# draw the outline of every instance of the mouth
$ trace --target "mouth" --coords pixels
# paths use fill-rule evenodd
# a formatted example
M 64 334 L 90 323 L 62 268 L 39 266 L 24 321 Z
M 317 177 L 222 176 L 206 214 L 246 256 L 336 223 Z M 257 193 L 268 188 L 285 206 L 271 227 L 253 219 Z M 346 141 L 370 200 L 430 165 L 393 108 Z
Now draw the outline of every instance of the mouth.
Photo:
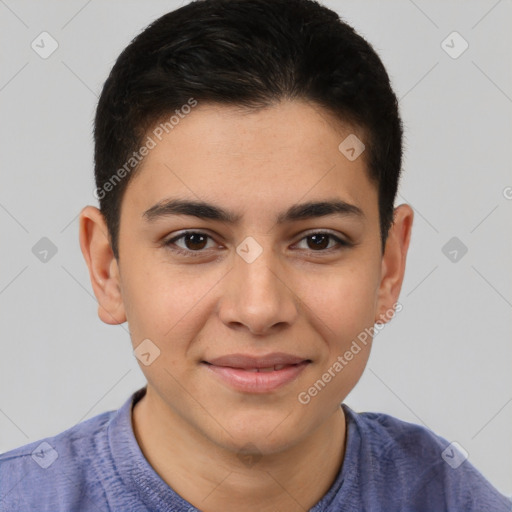
M 308 359 L 292 355 L 280 353 L 276 353 L 260 357 L 256 357 L 240 354 L 234 354 L 213 359 L 200 361 L 202 365 L 210 372 L 230 388 L 247 393 L 267 393 L 278 389 L 295 380 L 312 361 Z

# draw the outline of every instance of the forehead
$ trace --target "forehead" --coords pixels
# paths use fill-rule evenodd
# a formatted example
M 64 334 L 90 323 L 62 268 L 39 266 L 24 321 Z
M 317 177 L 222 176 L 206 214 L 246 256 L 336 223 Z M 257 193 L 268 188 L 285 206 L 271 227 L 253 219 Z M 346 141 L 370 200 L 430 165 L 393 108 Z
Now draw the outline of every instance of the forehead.
M 352 161 L 340 149 L 340 144 L 349 137 L 356 136 L 364 142 L 364 136 L 361 131 L 340 122 L 322 108 L 302 101 L 288 101 L 257 111 L 244 111 L 235 107 L 199 103 L 190 113 L 179 120 L 167 134 L 149 130 L 147 136 L 152 138 L 154 146 L 145 157 L 125 193 L 125 197 L 141 213 L 170 195 L 219 202 L 233 211 L 245 210 L 262 215 L 270 211 L 282 211 L 284 206 L 303 201 L 335 196 L 364 210 L 366 216 L 377 212 L 377 191 L 368 177 L 364 152 Z

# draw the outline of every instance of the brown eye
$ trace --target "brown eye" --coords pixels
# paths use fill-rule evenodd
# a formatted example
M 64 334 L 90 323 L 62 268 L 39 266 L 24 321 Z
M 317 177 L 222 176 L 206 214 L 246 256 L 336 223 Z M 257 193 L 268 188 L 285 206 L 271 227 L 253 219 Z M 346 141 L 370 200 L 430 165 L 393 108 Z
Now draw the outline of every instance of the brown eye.
M 306 238 L 312 243 L 308 246 L 313 249 L 324 249 L 328 248 L 330 235 L 322 234 L 314 234 L 316 235 L 311 235 Z
M 163 244 L 178 253 L 191 256 L 200 255 L 206 249 L 211 247 L 206 247 L 209 239 L 213 241 L 209 235 L 201 232 L 185 232 L 178 236 L 171 239 Z
M 163 245 L 178 254 L 186 256 L 200 256 L 206 254 L 208 249 L 216 248 L 213 238 L 204 232 L 187 231 L 163 243 Z M 310 252 L 321 253 L 329 253 L 334 250 L 339 250 L 344 247 L 348 247 L 352 244 L 328 232 L 316 232 L 308 235 L 302 238 L 299 244 L 306 240 L 306 247 L 302 248 Z M 208 247 L 207 244 L 210 239 L 214 245 Z
M 300 241 L 306 240 L 306 249 L 315 252 L 319 252 L 326 251 L 333 248 L 337 245 L 339 249 L 339 247 L 348 246 L 349 243 L 330 233 L 326 232 L 320 232 L 316 233 L 313 233 L 305 237 Z M 330 245 L 331 241 L 335 241 L 334 245 Z
M 187 248 L 191 250 L 199 250 L 204 249 L 208 237 L 202 234 L 198 233 L 189 233 L 183 236 L 184 243 Z

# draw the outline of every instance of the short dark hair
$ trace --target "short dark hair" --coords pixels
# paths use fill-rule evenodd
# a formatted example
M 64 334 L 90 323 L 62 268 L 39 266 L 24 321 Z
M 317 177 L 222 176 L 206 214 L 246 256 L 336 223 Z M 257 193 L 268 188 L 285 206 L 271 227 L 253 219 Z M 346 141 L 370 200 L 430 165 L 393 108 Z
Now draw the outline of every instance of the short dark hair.
M 254 109 L 265 108 L 285 99 L 300 99 L 316 103 L 331 113 L 342 122 L 364 131 L 365 159 L 369 178 L 378 189 L 380 229 L 383 250 L 393 218 L 394 204 L 401 170 L 402 150 L 402 124 L 398 110 L 398 102 L 383 64 L 371 45 L 333 11 L 313 0 L 196 0 L 159 18 L 133 39 L 120 55 L 104 85 L 97 108 L 94 127 L 96 196 L 108 228 L 111 246 L 115 257 L 119 258 L 118 239 L 123 192 L 136 170 L 140 155 L 136 154 L 149 130 L 167 116 L 193 101 L 208 102 Z

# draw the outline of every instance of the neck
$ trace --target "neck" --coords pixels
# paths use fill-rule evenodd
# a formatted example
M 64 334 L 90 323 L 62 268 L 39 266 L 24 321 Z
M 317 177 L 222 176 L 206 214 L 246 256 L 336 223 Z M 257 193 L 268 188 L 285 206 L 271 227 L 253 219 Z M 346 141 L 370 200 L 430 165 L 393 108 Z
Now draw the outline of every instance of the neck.
M 247 464 L 241 464 L 239 454 L 226 450 L 184 424 L 181 419 L 165 411 L 165 419 L 153 395 L 146 393 L 133 408 L 132 419 L 135 436 L 143 454 L 156 472 L 174 491 L 197 508 L 206 512 L 223 512 L 227 510 L 237 510 L 241 512 L 268 512 L 278 510 L 303 512 L 310 509 L 322 498 L 332 485 L 341 467 L 345 450 L 345 417 L 341 407 L 310 435 L 299 443 L 279 453 L 246 460 Z

